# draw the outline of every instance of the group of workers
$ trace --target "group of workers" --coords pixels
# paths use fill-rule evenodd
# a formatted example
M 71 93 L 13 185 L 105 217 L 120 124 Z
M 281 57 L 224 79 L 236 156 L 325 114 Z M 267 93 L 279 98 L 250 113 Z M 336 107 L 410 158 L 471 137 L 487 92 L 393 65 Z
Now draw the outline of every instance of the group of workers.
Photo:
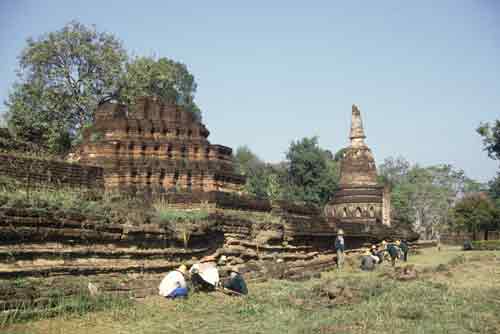
M 403 240 L 387 243 L 384 239 L 380 245 L 373 244 L 370 249 L 365 252 L 361 258 L 361 263 L 360 268 L 363 270 L 374 270 L 376 265 L 383 263 L 386 257 L 390 258 L 391 264 L 394 267 L 398 258 L 406 262 L 408 259 L 409 246 L 407 242 Z M 337 256 L 337 268 L 341 269 L 343 265 L 345 256 L 344 254 L 345 248 L 344 233 L 342 229 L 339 229 L 334 244 Z
M 207 256 L 202 258 L 199 262 L 192 265 L 188 272 L 186 265 L 182 265 L 167 274 L 160 283 L 159 290 L 159 295 L 169 298 L 187 297 L 191 288 L 198 291 L 213 291 L 217 290 L 234 295 L 246 295 L 248 292 L 245 281 L 238 267 L 231 267 L 229 271 L 229 276 L 224 282 L 220 282 L 219 273 L 217 266 L 217 259 L 213 256 Z M 361 262 L 360 269 L 369 271 L 374 270 L 376 266 L 382 263 L 390 258 L 391 264 L 394 267 L 398 258 L 406 262 L 408 258 L 409 245 L 406 241 L 398 240 L 388 243 L 384 240 L 380 245 L 373 244 L 370 249 L 365 252 L 361 258 Z M 337 265 L 338 269 L 342 268 L 345 256 L 344 254 L 345 248 L 344 234 L 343 230 L 339 229 L 334 244 L 337 256 Z M 188 288 L 188 281 L 191 282 Z
M 213 291 L 218 290 L 233 295 L 246 295 L 248 292 L 246 284 L 244 279 L 240 272 L 239 268 L 235 266 L 230 268 L 229 273 L 229 277 L 223 282 L 220 281 L 219 272 L 215 256 L 206 256 L 197 263 L 193 264 L 188 272 L 186 265 L 182 265 L 167 274 L 160 283 L 159 290 L 159 294 L 164 297 L 174 299 L 180 297 L 187 297 L 191 289 L 199 291 Z
M 366 251 L 361 258 L 361 263 L 360 268 L 366 271 L 370 271 L 375 269 L 376 265 L 383 263 L 386 257 L 390 258 L 391 264 L 394 267 L 398 259 L 399 259 L 405 262 L 408 260 L 409 245 L 403 240 L 397 240 L 394 242 L 388 243 L 384 240 L 380 245 L 372 245 L 370 250 Z

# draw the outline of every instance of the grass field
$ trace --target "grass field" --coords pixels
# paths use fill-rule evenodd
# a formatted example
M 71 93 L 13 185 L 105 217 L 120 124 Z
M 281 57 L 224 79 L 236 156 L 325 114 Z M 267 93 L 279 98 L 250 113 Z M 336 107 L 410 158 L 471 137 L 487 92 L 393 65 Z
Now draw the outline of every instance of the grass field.
M 73 334 L 128 333 L 359 333 L 496 333 L 500 333 L 500 252 L 465 252 L 450 248 L 438 252 L 432 248 L 410 258 L 409 264 L 414 265 L 418 273 L 417 279 L 403 282 L 393 278 L 394 271 L 387 263 L 373 272 L 361 272 L 355 268 L 347 268 L 342 272 L 331 271 L 323 273 L 320 278 L 304 282 L 272 281 L 249 285 L 250 295 L 245 298 L 231 297 L 218 293 L 192 295 L 186 300 L 167 301 L 157 297 L 150 297 L 144 300 L 103 311 L 87 313 L 79 316 L 71 315 L 14 324 L 0 329 L 0 333 L 69 333 Z

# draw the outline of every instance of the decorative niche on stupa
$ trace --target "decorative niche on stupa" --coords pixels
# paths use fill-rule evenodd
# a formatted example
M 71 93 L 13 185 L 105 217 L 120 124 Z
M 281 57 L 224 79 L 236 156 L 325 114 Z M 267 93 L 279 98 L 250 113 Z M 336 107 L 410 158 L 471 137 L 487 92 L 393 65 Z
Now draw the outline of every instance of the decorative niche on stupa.
M 104 167 L 105 188 L 133 189 L 146 188 L 154 191 L 163 192 L 174 190 L 240 192 L 245 182 L 244 176 L 235 174 L 231 148 L 220 145 L 213 145 L 208 141 L 209 131 L 196 115 L 175 104 L 164 103 L 152 97 L 142 97 L 137 99 L 131 110 L 125 105 L 110 102 L 100 105 L 96 111 L 94 125 L 85 130 L 79 154 L 81 163 Z

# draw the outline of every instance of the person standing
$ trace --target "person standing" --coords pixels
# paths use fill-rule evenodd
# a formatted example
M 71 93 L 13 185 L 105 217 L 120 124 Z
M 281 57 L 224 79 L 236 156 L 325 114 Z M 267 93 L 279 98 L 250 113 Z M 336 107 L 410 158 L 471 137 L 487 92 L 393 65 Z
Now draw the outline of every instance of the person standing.
M 391 259 L 391 263 L 392 267 L 394 267 L 396 263 L 397 259 L 399 255 L 399 247 L 395 244 L 397 243 L 389 243 L 387 246 L 387 251 L 389 254 Z
M 404 240 L 402 240 L 399 245 L 400 248 L 403 254 L 403 261 L 406 262 L 407 262 L 408 257 L 409 247 L 408 243 Z
M 337 257 L 337 268 L 340 270 L 342 268 L 344 261 L 344 254 L 345 248 L 344 237 L 344 233 L 342 229 L 339 229 L 337 233 L 337 237 L 336 237 L 334 246 L 336 251 Z

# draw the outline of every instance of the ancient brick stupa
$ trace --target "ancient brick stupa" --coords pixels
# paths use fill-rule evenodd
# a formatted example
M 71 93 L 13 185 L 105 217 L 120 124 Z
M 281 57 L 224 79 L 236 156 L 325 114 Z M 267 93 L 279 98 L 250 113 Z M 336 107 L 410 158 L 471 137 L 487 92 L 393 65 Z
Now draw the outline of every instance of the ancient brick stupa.
M 335 192 L 331 200 L 325 208 L 325 214 L 342 223 L 382 223 L 386 225 L 390 225 L 390 203 L 389 192 L 387 188 L 377 183 L 377 174 L 375 162 L 373 155 L 370 149 L 364 141 L 366 137 L 364 131 L 360 112 L 357 106 L 353 104 L 352 109 L 351 128 L 349 137 L 350 141 L 350 145 L 345 148 L 341 162 L 341 166 L 339 190 Z
M 209 132 L 196 115 L 174 104 L 167 104 L 150 97 L 142 97 L 137 100 L 133 107 L 129 109 L 124 105 L 113 103 L 106 103 L 99 106 L 96 112 L 94 125 L 84 131 L 84 140 L 79 153 L 81 162 L 103 167 L 106 189 L 117 188 L 125 190 L 149 189 L 155 192 L 163 192 L 177 190 L 239 192 L 245 181 L 244 177 L 235 173 L 232 158 L 232 149 L 221 145 L 212 145 L 207 139 Z

